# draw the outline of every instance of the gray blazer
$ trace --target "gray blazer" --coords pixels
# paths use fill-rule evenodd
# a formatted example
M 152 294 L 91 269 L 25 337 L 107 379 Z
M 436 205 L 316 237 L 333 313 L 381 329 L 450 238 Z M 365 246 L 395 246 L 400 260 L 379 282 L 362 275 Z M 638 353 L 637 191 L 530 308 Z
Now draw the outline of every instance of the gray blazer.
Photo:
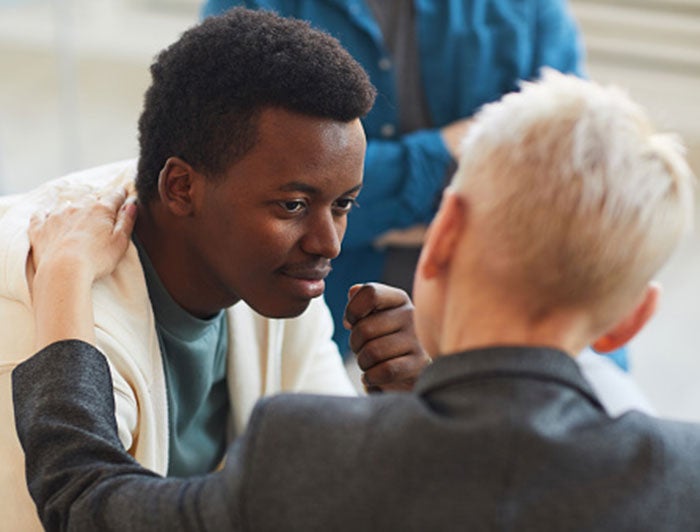
M 440 358 L 424 372 L 413 393 L 381 395 L 369 398 L 339 398 L 284 394 L 258 403 L 246 433 L 233 444 L 223 471 L 192 479 L 163 479 L 139 466 L 122 448 L 115 429 L 110 378 L 104 358 L 91 346 L 74 340 L 53 344 L 16 369 L 13 376 L 17 429 L 26 454 L 29 489 L 48 530 L 203 530 L 306 531 L 579 530 L 632 530 L 677 531 L 700 530 L 700 427 L 631 413 L 614 419 L 606 415 L 575 364 L 566 354 L 547 348 L 494 347 Z

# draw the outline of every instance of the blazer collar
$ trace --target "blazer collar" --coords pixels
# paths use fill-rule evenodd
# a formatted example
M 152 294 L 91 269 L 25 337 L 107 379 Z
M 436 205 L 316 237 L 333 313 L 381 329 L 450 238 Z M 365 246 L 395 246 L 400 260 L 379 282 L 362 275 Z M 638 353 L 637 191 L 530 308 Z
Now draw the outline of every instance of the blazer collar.
M 573 358 L 559 350 L 547 347 L 538 347 L 494 346 L 481 349 L 470 350 L 440 357 L 422 373 L 414 388 L 414 392 L 421 395 L 456 384 L 488 378 L 513 378 L 555 382 L 567 387 L 575 389 L 599 409 L 604 409 L 593 390 L 583 376 Z

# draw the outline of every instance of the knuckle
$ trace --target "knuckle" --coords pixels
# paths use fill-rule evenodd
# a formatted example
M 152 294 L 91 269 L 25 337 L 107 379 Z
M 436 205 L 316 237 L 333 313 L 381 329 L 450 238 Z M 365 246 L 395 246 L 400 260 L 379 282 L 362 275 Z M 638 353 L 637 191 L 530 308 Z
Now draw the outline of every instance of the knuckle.
M 374 336 L 374 328 L 371 321 L 365 320 L 361 320 L 354 324 L 351 333 L 351 337 L 355 343 L 358 347 L 375 337 Z
M 350 306 L 353 302 L 349 303 L 345 310 L 344 317 L 344 318 L 352 327 L 357 322 L 357 318 L 355 313 L 352 311 L 351 306 Z
M 371 385 L 382 385 L 382 386 L 399 381 L 403 373 L 400 362 L 395 359 L 391 359 L 374 366 L 365 372 L 367 383 Z
M 412 305 L 407 304 L 395 310 L 399 320 L 410 328 L 414 327 L 413 326 L 413 314 L 414 314 Z
M 379 323 L 375 320 L 369 319 L 364 321 L 361 325 L 361 332 L 362 336 L 366 341 L 370 341 L 381 336 L 382 334 L 382 330 L 381 323 Z
M 361 353 L 363 361 L 366 363 L 366 367 L 375 365 L 383 360 L 382 352 L 379 348 L 376 343 L 370 342 L 362 348 L 362 353 Z
M 398 298 L 399 298 L 403 301 L 403 305 L 413 306 L 410 297 L 407 292 L 399 288 L 396 288 L 392 287 L 392 289 Z
M 397 381 L 401 374 L 401 370 L 400 365 L 396 360 L 392 359 L 392 360 L 387 361 L 377 367 L 377 372 L 379 380 L 378 382 L 383 384 L 386 383 L 391 383 Z
M 362 346 L 362 341 L 355 335 L 355 331 L 352 331 L 349 337 L 348 345 L 350 349 L 353 353 L 359 354 L 359 352 Z
M 359 328 L 354 326 L 350 332 L 350 337 L 348 341 L 350 345 L 350 349 L 352 349 L 356 354 L 360 350 L 365 343 L 365 338 L 362 332 Z
M 379 297 L 379 289 L 377 283 L 367 283 L 363 288 L 366 298 L 370 304 L 375 304 Z

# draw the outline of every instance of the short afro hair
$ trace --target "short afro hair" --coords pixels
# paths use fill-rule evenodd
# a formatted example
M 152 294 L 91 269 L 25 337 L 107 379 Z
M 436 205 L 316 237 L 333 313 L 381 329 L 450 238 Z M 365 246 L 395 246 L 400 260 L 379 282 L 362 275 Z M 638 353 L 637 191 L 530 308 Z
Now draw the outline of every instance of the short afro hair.
M 160 52 L 151 68 L 152 83 L 145 95 L 144 108 L 139 121 L 140 154 L 136 184 L 140 201 L 145 204 L 156 198 L 159 173 L 170 156 L 178 156 L 208 176 L 217 176 L 247 153 L 256 143 L 256 119 L 262 109 L 275 106 L 303 114 L 346 122 L 366 115 L 373 105 L 376 91 L 360 64 L 330 35 L 311 28 L 307 22 L 283 17 L 268 11 L 235 8 L 222 15 L 209 18 L 185 32 L 177 42 Z

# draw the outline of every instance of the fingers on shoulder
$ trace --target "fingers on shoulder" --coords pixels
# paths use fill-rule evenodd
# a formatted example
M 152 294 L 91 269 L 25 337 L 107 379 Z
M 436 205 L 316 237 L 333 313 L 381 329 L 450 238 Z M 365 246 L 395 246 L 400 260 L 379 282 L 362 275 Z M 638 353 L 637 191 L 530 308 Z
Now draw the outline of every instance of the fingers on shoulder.
M 102 193 L 96 193 L 95 200 L 106 209 L 116 214 L 130 196 L 126 187 L 117 187 L 119 188 Z
M 114 229 L 114 233 L 124 237 L 129 238 L 133 230 L 137 216 L 138 209 L 137 208 L 135 199 L 127 198 L 126 200 L 119 209 Z
M 30 217 L 28 229 L 29 233 L 30 241 L 33 236 L 45 222 L 50 213 L 47 209 L 41 209 L 32 213 Z

